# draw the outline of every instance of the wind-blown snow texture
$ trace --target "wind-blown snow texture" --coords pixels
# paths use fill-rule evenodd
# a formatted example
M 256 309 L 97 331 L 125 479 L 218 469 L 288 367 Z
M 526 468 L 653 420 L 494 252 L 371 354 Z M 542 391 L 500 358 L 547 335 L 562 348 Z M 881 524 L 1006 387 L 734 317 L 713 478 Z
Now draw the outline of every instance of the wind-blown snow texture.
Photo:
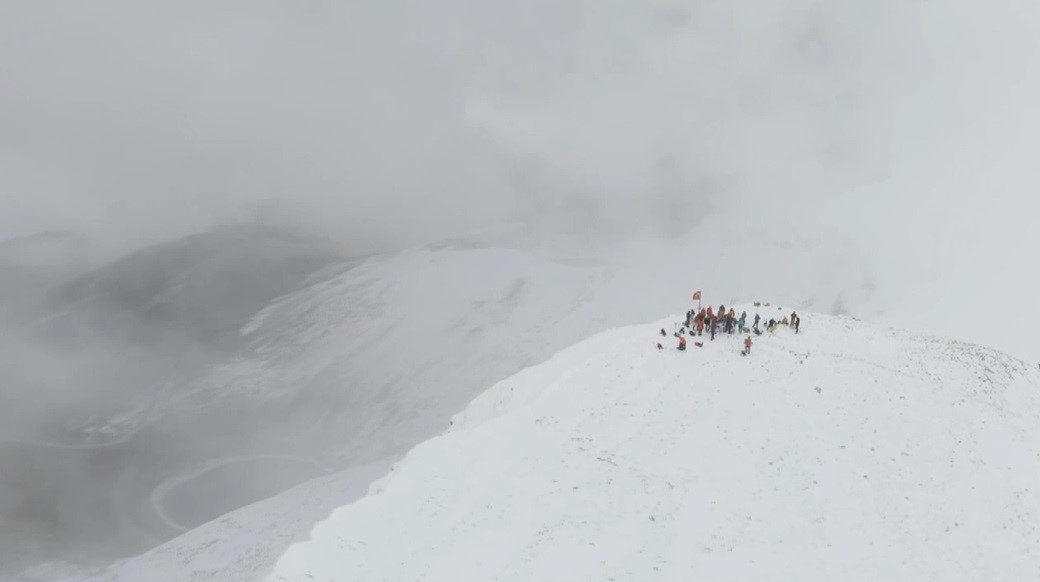
M 735 580 L 878 579 L 1019 580 L 1040 578 L 1040 400 L 1038 372 L 1021 362 L 985 348 L 866 325 L 849 318 L 804 314 L 800 336 L 785 328 L 757 339 L 750 357 L 741 357 L 738 336 L 725 336 L 684 353 L 653 348 L 664 322 L 604 332 L 494 386 L 454 418 L 452 430 L 413 449 L 367 497 L 336 512 L 313 530 L 310 541 L 293 546 L 280 560 L 270 580 Z

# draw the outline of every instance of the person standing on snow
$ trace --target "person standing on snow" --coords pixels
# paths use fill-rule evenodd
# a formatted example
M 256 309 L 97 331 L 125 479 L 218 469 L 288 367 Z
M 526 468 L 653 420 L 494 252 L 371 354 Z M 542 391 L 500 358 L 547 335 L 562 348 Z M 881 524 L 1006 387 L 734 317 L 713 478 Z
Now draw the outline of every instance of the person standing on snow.
M 745 340 L 744 342 L 745 350 L 745 354 L 749 356 L 751 348 L 753 341 L 752 343 L 752 339 L 750 335 L 748 335 Z
M 710 317 L 710 333 L 711 338 L 712 342 L 715 338 L 718 327 L 718 315 Z
M 754 319 L 754 331 L 758 332 L 758 328 L 761 317 L 757 312 Z
M 795 330 L 796 335 L 799 331 L 800 323 L 800 318 L 796 313 L 792 312 L 792 324 Z
M 738 327 L 741 333 L 744 333 L 746 322 L 747 316 L 746 312 L 742 312 L 742 313 L 738 322 Z

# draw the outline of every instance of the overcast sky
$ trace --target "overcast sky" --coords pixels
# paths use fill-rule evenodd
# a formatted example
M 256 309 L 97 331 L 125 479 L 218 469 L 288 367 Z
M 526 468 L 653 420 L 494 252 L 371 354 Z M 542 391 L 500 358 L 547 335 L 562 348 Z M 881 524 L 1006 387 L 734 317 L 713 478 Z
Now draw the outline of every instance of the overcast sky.
M 787 295 L 788 305 L 806 305 L 994 346 L 1024 358 L 1035 358 L 1040 315 L 1035 269 L 1040 148 L 1040 2 L 1033 0 L 384 0 L 70 1 L 0 0 L 0 241 L 48 230 L 72 230 L 88 234 L 101 258 L 229 222 L 253 220 L 333 237 L 353 253 L 417 244 L 502 224 L 611 234 L 603 253 L 619 270 L 615 279 L 671 295 L 693 261 L 707 300 L 726 288 Z M 33 430 L 56 402 L 107 402 L 109 371 L 152 374 L 133 352 L 95 338 L 83 360 L 32 342 L 23 352 L 14 334 L 0 334 L 15 372 L 0 374 L 14 390 L 30 389 L 18 421 Z M 224 285 L 219 260 L 185 273 L 200 280 L 172 291 L 188 326 Z M 125 284 L 144 294 L 165 266 L 146 257 L 121 272 Z M 751 283 L 711 281 L 727 276 Z
M 0 10 L 0 239 L 51 229 L 82 229 L 113 244 L 134 245 L 260 214 L 269 220 L 307 226 L 365 244 L 410 243 L 504 222 L 552 223 L 577 214 L 622 231 L 687 224 L 712 212 L 743 212 L 749 219 L 850 230 L 863 239 L 897 239 L 885 252 L 925 243 L 929 252 L 1031 226 L 1018 207 L 1034 195 L 1038 120 L 1038 3 L 996 0 L 983 6 L 971 0 L 767 1 L 530 0 L 506 3 L 476 1 L 260 2 L 5 2 Z

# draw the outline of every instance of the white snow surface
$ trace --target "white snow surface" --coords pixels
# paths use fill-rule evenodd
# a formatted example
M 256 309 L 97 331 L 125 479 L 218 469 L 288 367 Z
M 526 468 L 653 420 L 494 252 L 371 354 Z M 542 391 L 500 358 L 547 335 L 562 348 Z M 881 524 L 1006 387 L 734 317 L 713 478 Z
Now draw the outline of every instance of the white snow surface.
M 261 311 L 241 331 L 254 348 L 253 356 L 220 368 L 197 389 L 210 398 L 245 392 L 261 399 L 292 398 L 316 385 L 339 395 L 309 418 L 299 436 L 301 456 L 313 447 L 313 459 L 347 473 L 301 486 L 219 518 L 140 556 L 121 561 L 99 571 L 81 573 L 69 580 L 134 581 L 146 573 L 152 581 L 213 580 L 248 581 L 263 579 L 290 543 L 306 538 L 312 526 L 336 508 L 356 501 L 379 474 L 366 468 L 390 465 L 413 447 L 444 430 L 450 418 L 487 387 L 597 332 L 652 319 L 689 301 L 690 292 L 703 288 L 705 301 L 730 303 L 736 297 L 769 299 L 804 310 L 847 312 L 888 322 L 897 311 L 900 325 L 922 328 L 907 306 L 917 287 L 910 286 L 895 295 L 891 287 L 874 287 L 874 267 L 853 247 L 836 238 L 770 234 L 746 228 L 691 235 L 680 243 L 610 246 L 551 240 L 542 244 L 504 240 L 500 244 L 464 240 L 367 259 L 352 269 L 284 297 Z M 982 324 L 970 321 L 960 336 L 975 337 Z M 336 443 L 324 449 L 311 445 L 315 442 Z
M 865 324 L 850 318 L 804 313 L 800 335 L 785 327 L 757 338 L 750 357 L 740 355 L 741 337 L 725 335 L 682 353 L 673 348 L 676 339 L 656 333 L 675 319 L 603 332 L 493 386 L 455 416 L 451 430 L 414 448 L 365 498 L 337 510 L 281 558 L 269 580 L 461 581 L 510 580 L 1040 580 L 1040 373 L 1021 361 L 986 348 Z

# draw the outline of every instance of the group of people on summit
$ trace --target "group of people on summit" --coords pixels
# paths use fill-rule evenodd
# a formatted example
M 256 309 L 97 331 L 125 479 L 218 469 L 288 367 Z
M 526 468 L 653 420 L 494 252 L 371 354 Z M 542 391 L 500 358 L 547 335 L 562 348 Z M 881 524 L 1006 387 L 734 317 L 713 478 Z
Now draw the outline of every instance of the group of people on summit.
M 717 333 L 733 334 L 737 333 L 746 334 L 743 355 L 749 355 L 753 342 L 751 334 L 762 335 L 762 331 L 759 327 L 762 317 L 756 312 L 751 328 L 747 327 L 748 317 L 746 310 L 738 316 L 732 307 L 727 311 L 723 304 L 716 310 L 711 306 L 697 310 L 688 310 L 683 326 L 673 334 L 678 338 L 678 349 L 685 352 L 687 341 L 685 335 L 701 337 L 707 332 L 713 342 Z M 789 316 L 784 316 L 779 320 L 772 318 L 765 324 L 766 331 L 774 333 L 778 326 L 783 325 L 793 328 L 796 334 L 800 331 L 800 317 L 793 310 Z M 704 343 L 694 342 L 698 347 L 702 347 Z M 663 328 L 660 335 L 668 336 Z M 664 349 L 658 342 L 657 349 Z M 756 307 L 762 305 L 755 302 Z

